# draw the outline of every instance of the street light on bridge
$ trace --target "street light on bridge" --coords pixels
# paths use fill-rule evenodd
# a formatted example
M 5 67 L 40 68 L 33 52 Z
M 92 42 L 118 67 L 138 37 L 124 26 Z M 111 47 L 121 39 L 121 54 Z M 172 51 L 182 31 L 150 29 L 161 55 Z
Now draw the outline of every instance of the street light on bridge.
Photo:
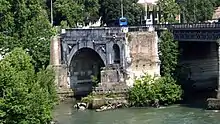
M 54 1 L 50 0 L 51 8 L 51 26 L 53 26 L 53 2 Z
M 124 17 L 123 12 L 123 0 L 121 0 L 121 17 Z

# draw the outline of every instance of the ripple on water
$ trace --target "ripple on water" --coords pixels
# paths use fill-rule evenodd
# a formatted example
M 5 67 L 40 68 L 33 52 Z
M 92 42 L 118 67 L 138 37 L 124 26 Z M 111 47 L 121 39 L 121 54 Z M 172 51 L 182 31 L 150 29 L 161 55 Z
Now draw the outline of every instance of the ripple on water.
M 173 106 L 160 109 L 148 108 L 143 109 L 141 108 L 123 109 L 110 111 L 100 112 L 96 112 L 88 110 L 84 111 L 75 111 L 70 105 L 68 109 L 66 103 L 63 107 L 62 104 L 55 112 L 55 117 L 57 121 L 61 124 L 219 124 L 220 120 L 220 114 L 213 111 L 205 111 L 201 109 L 194 108 L 190 108 L 178 106 Z

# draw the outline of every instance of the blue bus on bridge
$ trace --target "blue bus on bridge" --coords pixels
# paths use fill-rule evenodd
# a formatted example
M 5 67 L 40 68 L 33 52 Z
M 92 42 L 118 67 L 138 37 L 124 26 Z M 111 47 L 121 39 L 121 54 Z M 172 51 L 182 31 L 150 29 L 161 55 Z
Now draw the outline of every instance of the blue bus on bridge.
M 120 18 L 112 20 L 109 21 L 107 27 L 127 27 L 128 25 L 128 19 L 125 17 L 120 17 Z
M 128 22 L 127 18 L 123 17 L 120 17 L 122 18 L 119 18 L 118 23 L 119 21 L 119 26 L 122 27 L 127 27 L 128 26 Z

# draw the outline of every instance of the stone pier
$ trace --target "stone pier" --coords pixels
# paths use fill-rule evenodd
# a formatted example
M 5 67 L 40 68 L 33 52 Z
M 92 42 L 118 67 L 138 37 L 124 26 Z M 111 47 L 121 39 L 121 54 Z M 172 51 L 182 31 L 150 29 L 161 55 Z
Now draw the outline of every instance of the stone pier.
M 68 79 L 67 70 L 67 66 L 65 64 L 61 64 L 61 49 L 60 38 L 59 36 L 55 36 L 51 38 L 50 55 L 50 66 L 54 69 L 55 73 L 55 84 L 57 87 L 57 91 L 60 97 L 74 96 L 73 95 L 71 88 L 70 90 Z
M 220 110 L 220 40 L 219 40 L 215 43 L 217 44 L 218 56 L 218 76 L 217 85 L 216 94 L 216 98 L 208 98 L 207 101 L 207 109 L 212 110 Z
M 158 51 L 158 44 L 159 40 L 158 37 L 157 32 L 153 31 L 149 31 L 147 32 L 132 32 L 128 33 L 128 37 L 127 39 L 129 52 L 130 62 L 127 66 L 126 69 L 128 73 L 128 78 L 126 79 L 127 85 L 132 86 L 134 82 L 135 78 L 138 78 L 142 76 L 147 73 L 148 74 L 152 76 L 160 76 L 160 63 Z

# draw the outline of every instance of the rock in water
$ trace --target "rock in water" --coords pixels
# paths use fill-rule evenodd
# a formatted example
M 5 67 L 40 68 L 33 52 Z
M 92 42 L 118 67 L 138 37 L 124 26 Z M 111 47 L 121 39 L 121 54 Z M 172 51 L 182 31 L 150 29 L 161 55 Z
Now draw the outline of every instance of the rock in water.
M 84 110 L 87 109 L 83 106 L 80 106 L 79 109 L 80 110 Z
M 85 103 L 77 103 L 75 106 L 74 104 L 74 108 L 81 110 L 85 110 L 87 106 L 87 104 Z

